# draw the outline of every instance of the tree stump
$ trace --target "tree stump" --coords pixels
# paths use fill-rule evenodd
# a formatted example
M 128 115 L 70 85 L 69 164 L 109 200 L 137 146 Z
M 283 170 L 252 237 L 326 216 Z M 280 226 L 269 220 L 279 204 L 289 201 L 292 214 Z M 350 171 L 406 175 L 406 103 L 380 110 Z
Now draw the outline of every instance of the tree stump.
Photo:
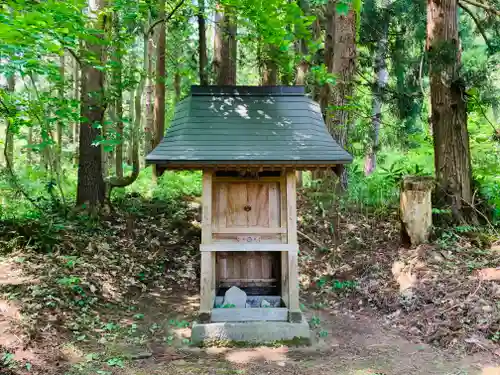
M 432 225 L 432 211 L 431 194 L 434 184 L 434 180 L 432 177 L 414 176 L 405 176 L 401 184 L 400 201 L 401 235 L 403 244 L 415 246 L 428 241 Z

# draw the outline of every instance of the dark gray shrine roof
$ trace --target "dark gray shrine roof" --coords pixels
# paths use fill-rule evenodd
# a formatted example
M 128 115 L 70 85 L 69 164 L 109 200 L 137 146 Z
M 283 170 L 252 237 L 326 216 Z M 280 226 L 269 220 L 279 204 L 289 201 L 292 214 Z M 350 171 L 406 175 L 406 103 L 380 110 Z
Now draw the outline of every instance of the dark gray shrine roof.
M 273 166 L 277 165 L 318 166 L 330 166 L 352 162 L 352 156 L 337 144 L 328 132 L 324 123 L 319 105 L 304 95 L 304 87 L 287 87 L 283 86 L 263 87 L 250 87 L 192 86 L 190 96 L 178 103 L 172 123 L 161 143 L 146 157 L 146 163 L 175 168 L 183 167 L 190 168 L 221 165 L 252 165 Z

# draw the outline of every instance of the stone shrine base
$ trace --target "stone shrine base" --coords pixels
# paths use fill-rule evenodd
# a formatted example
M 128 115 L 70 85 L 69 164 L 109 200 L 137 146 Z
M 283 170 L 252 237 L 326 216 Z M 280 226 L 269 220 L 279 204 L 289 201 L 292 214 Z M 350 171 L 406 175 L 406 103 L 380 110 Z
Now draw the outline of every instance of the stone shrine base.
M 272 321 L 229 322 L 203 323 L 193 322 L 191 340 L 194 345 L 230 345 L 234 343 L 265 344 L 283 342 L 283 344 L 298 344 L 307 345 L 311 344 L 311 332 L 307 321 L 303 316 L 299 323 Z

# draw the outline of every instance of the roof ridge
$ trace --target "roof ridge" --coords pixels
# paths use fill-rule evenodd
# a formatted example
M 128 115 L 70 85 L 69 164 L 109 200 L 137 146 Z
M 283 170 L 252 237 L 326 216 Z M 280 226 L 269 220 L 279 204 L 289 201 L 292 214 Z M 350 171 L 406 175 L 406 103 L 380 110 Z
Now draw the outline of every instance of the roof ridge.
M 304 86 L 203 86 L 193 85 L 191 88 L 191 95 L 194 96 L 214 95 L 221 96 L 305 96 L 305 91 Z

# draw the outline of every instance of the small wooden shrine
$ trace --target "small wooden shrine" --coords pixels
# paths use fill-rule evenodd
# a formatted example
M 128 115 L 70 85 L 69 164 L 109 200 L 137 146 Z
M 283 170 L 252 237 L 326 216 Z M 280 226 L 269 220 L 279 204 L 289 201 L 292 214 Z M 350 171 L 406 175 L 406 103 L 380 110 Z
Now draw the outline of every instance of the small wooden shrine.
M 162 141 L 146 158 L 148 164 L 154 164 L 160 169 L 194 169 L 203 171 L 201 262 L 201 298 L 199 321 L 204 322 L 279 321 L 297 322 L 303 320 L 299 309 L 297 220 L 296 213 L 296 170 L 333 168 L 352 161 L 352 157 L 335 142 L 326 129 L 319 105 L 305 96 L 303 87 L 240 87 L 192 86 L 191 95 L 177 105 L 173 122 Z M 235 285 L 248 295 L 246 306 L 229 308 L 223 305 L 225 291 Z

